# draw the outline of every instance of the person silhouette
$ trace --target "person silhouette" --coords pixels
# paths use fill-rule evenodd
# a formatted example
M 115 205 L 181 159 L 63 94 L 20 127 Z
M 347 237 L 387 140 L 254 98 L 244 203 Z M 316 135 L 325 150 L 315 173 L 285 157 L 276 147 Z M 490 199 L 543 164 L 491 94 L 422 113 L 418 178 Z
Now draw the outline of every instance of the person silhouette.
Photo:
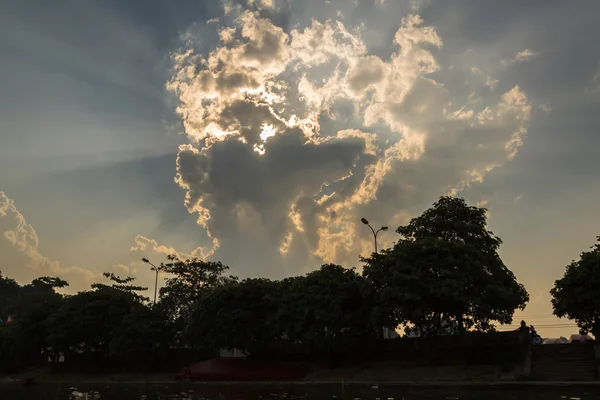
M 530 330 L 530 329 L 527 325 L 527 324 L 523 319 L 520 323 L 520 327 L 518 329 L 519 332 L 529 332 Z

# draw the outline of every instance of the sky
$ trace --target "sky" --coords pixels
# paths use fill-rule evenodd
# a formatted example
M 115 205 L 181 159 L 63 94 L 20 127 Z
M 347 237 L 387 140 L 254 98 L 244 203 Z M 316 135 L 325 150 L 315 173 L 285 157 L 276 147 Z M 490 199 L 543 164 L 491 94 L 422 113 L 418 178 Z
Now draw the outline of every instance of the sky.
M 152 288 L 154 275 L 141 260 L 142 256 L 158 264 L 169 254 L 223 261 L 236 276 L 281 278 L 308 272 L 329 261 L 360 269 L 359 256 L 372 252 L 372 235 L 359 218 L 392 228 L 379 236 L 379 248 L 390 246 L 398 237 L 394 229 L 428 208 L 440 195 L 457 195 L 488 209 L 489 228 L 504 241 L 499 253 L 531 295 L 530 304 L 514 318 L 536 325 L 543 337 L 575 334 L 574 324 L 552 317 L 549 291 L 568 263 L 591 246 L 599 234 L 600 149 L 600 28 L 596 23 L 600 2 L 544 0 L 509 2 L 498 0 L 303 0 L 149 0 L 142 2 L 115 0 L 22 0 L 0 4 L 0 271 L 24 284 L 42 275 L 58 275 L 70 282 L 70 291 L 85 290 L 106 271 L 136 277 L 139 283 Z

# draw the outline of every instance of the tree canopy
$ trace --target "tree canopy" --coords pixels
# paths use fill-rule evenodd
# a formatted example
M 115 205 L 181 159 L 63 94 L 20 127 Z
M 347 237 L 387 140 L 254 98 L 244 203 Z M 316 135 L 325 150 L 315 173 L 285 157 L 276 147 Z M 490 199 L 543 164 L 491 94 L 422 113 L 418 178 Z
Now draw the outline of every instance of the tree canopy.
M 175 326 L 176 341 L 181 344 L 190 344 L 190 339 L 187 335 L 190 319 L 194 310 L 201 299 L 213 290 L 224 285 L 237 281 L 236 277 L 225 275 L 230 268 L 220 262 L 207 261 L 196 258 L 181 260 L 173 254 L 167 257 L 170 263 L 160 265 L 159 270 L 167 275 L 165 285 L 160 290 L 160 300 L 157 306 L 162 314 L 170 318 Z
M 330 361 L 367 354 L 378 343 L 383 327 L 394 328 L 400 325 L 426 335 L 460 334 L 469 330 L 492 331 L 495 323 L 510 324 L 515 309 L 524 309 L 529 295 L 497 254 L 502 241 L 487 229 L 486 209 L 467 205 L 461 198 L 441 197 L 432 207 L 397 230 L 400 238 L 392 247 L 365 259 L 362 274 L 337 264 L 325 264 L 312 272 L 279 280 L 257 278 L 240 280 L 228 274 L 229 267 L 219 262 L 194 258 L 183 260 L 172 254 L 156 270 L 166 279 L 155 305 L 144 295 L 147 288 L 136 285 L 134 277 L 121 277 L 109 272 L 103 274 L 108 282 L 94 283 L 90 289 L 69 296 L 61 293 L 68 283 L 57 277 L 40 277 L 23 286 L 0 274 L 0 320 L 11 314 L 13 323 L 0 323 L 0 365 L 27 366 L 49 355 L 56 361 L 60 353 L 68 358 L 84 352 L 105 359 L 135 359 L 151 357 L 157 364 L 164 363 L 170 350 L 199 351 L 214 355 L 221 349 L 240 349 L 251 357 L 270 357 L 274 354 L 306 357 Z M 599 284 L 595 273 L 600 251 L 597 246 L 572 265 L 554 290 L 556 315 L 576 318 L 580 326 L 597 329 L 598 301 L 592 288 Z
M 4 350 L 4 354 L 0 355 L 13 360 L 15 364 L 27 364 L 40 358 L 48 353 L 48 348 L 46 338 L 48 332 L 45 321 L 58 310 L 64 301 L 63 296 L 56 292 L 55 288 L 65 287 L 68 283 L 58 278 L 43 277 L 34 280 L 29 284 L 19 287 L 17 296 L 12 298 L 13 303 L 7 305 L 11 310 L 11 324 L 5 323 L 3 335 L 5 342 Z
M 327 264 L 306 275 L 275 281 L 264 279 L 247 279 L 240 282 L 234 281 L 214 289 L 198 302 L 190 323 L 190 337 L 196 338 L 196 346 L 208 343 L 214 348 L 237 348 L 253 356 L 290 344 L 306 354 L 327 353 L 342 343 L 349 344 L 374 337 L 377 330 L 373 327 L 364 279 L 352 269 L 346 269 L 338 265 Z
M 305 276 L 294 278 L 284 281 L 285 288 L 283 292 L 283 306 L 280 311 L 280 318 L 286 322 L 286 334 L 293 340 L 305 343 L 309 346 L 326 347 L 336 341 L 352 337 L 359 337 L 375 333 L 371 325 L 368 291 L 361 275 L 357 274 L 354 269 L 347 269 L 339 265 L 331 264 L 325 264 L 319 269 L 309 273 Z
M 555 285 L 550 292 L 554 314 L 560 318 L 565 317 L 576 321 L 577 325 L 586 331 L 591 332 L 596 338 L 600 333 L 600 235 L 591 250 L 581 254 L 579 260 L 573 261 L 567 266 L 563 277 L 555 281 Z
M 266 279 L 247 279 L 240 282 L 231 282 L 215 289 L 200 300 L 193 314 L 189 329 L 189 334 L 195 346 L 200 347 L 208 344 L 213 349 L 240 349 L 246 353 L 254 355 L 258 352 L 266 350 L 268 346 L 279 339 L 282 334 L 282 328 L 277 324 L 276 315 L 280 305 L 279 287 L 277 282 Z
M 411 220 L 408 225 L 399 227 L 397 231 L 402 237 L 392 248 L 365 259 L 364 275 L 379 293 L 380 303 L 387 308 L 388 322 L 394 326 L 404 324 L 423 335 L 447 334 L 449 326 L 461 333 L 473 329 L 488 331 L 494 329 L 493 320 L 503 324 L 509 324 L 516 309 L 524 309 L 529 297 L 524 287 L 516 281 L 514 274 L 505 266 L 497 253 L 501 240 L 487 229 L 486 209 L 469 206 L 461 198 L 443 197 L 420 216 Z
M 17 282 L 13 279 L 8 278 L 3 276 L 0 270 L 0 320 L 5 321 L 7 320 L 8 316 L 14 312 L 14 305 L 16 304 L 20 287 Z
M 102 274 L 107 278 L 113 283 L 109 285 L 102 283 L 96 283 L 92 284 L 92 289 L 99 289 L 110 288 L 121 291 L 127 293 L 131 296 L 137 301 L 142 302 L 149 301 L 149 298 L 140 294 L 139 292 L 143 292 L 148 290 L 148 288 L 140 286 L 133 284 L 136 278 L 132 277 L 128 277 L 122 278 L 113 273 L 105 272 Z

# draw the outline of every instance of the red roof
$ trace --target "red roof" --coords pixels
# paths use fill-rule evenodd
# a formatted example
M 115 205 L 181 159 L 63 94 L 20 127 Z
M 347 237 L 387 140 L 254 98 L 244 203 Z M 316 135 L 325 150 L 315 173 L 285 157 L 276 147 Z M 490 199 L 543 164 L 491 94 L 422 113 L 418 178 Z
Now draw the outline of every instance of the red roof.
M 246 381 L 285 380 L 302 379 L 305 375 L 305 371 L 301 367 L 282 364 L 261 363 L 243 359 L 214 359 L 210 360 L 191 364 L 183 369 L 176 375 L 176 379 L 187 379 L 195 381 Z

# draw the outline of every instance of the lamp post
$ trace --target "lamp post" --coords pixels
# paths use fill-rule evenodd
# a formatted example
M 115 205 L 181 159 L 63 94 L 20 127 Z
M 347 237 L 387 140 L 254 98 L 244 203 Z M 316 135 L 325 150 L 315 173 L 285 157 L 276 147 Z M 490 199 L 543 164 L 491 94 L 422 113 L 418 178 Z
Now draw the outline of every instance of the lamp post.
M 378 253 L 377 242 L 377 236 L 380 231 L 387 231 L 388 227 L 387 226 L 383 226 L 379 229 L 376 231 L 374 230 L 367 219 L 363 217 L 362 219 L 361 217 L 361 222 L 366 225 L 370 228 L 373 234 L 374 238 L 374 243 L 375 251 L 376 255 Z M 389 334 L 389 329 L 386 327 L 382 327 L 382 331 L 381 332 L 384 339 L 386 339 Z
M 157 287 L 158 275 L 158 274 L 160 270 L 164 270 L 164 267 L 171 267 L 175 264 L 171 263 L 165 264 L 161 263 L 160 267 L 157 267 L 146 258 L 142 258 L 142 261 L 152 266 L 151 270 L 155 271 L 156 274 L 155 277 L 154 300 L 153 303 L 156 304 Z
M 374 243 L 375 253 L 378 253 L 377 242 L 377 236 L 380 231 L 387 231 L 388 229 L 388 227 L 387 226 L 383 226 L 379 229 L 376 232 L 369 223 L 369 221 L 365 218 L 361 218 L 361 222 L 366 225 L 370 228 L 373 234 L 374 238 Z
M 155 282 L 154 295 L 154 299 L 153 303 L 154 305 L 156 304 L 157 284 L 159 269 L 158 267 L 157 267 L 146 258 L 142 258 L 142 261 L 152 266 L 151 270 L 155 271 Z

